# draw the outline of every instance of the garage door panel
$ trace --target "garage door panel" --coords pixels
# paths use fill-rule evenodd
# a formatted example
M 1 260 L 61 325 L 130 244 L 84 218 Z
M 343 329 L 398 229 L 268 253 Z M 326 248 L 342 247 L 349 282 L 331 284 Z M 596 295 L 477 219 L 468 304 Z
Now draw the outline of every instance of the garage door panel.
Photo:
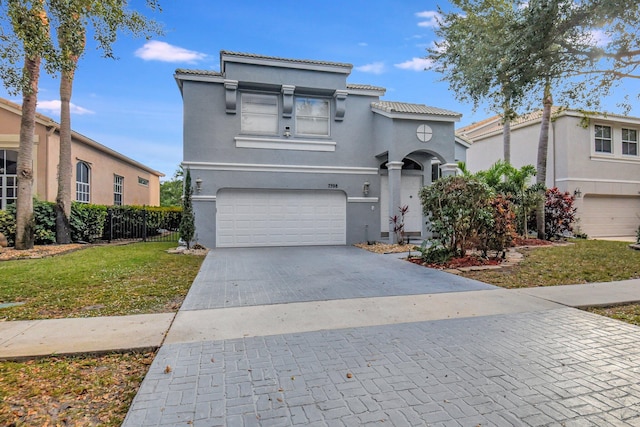
M 217 245 L 221 247 L 315 245 L 323 245 L 346 244 L 346 196 L 341 192 L 330 191 L 262 190 L 220 190 L 217 197 Z
M 634 236 L 640 222 L 640 197 L 630 197 L 598 196 L 586 195 L 583 200 L 582 208 L 577 210 L 577 214 L 580 219 L 580 229 L 590 237 Z

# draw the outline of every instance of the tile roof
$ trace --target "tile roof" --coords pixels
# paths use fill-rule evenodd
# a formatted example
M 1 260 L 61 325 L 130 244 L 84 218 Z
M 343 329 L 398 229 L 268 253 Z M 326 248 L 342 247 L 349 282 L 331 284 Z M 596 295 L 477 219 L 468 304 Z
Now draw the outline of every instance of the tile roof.
M 373 108 L 379 109 L 389 113 L 423 114 L 432 115 L 449 116 L 458 117 L 462 114 L 455 112 L 439 108 L 427 106 L 422 104 L 415 104 L 399 102 L 385 101 L 378 101 L 371 104 Z
M 222 76 L 224 75 L 222 73 L 208 70 L 206 70 L 184 69 L 180 68 L 175 70 L 175 73 L 180 74 L 200 75 L 205 76 Z
M 386 91 L 386 88 L 382 87 L 364 84 L 359 84 L 347 83 L 347 89 L 371 90 L 378 91 Z
M 256 54 L 235 52 L 223 50 L 219 52 L 221 56 L 231 56 L 246 57 L 258 59 L 274 60 L 287 62 L 294 63 L 300 63 L 316 65 L 322 65 L 342 67 L 352 68 L 353 64 L 327 61 L 314 60 L 302 59 L 295 59 L 278 57 L 261 55 Z
M 455 134 L 461 135 L 473 140 L 475 138 L 495 132 L 502 132 L 503 128 L 502 115 L 496 115 L 487 119 L 468 125 L 457 130 Z M 540 120 L 542 116 L 542 109 L 521 115 L 511 121 L 511 128 Z M 552 109 L 552 117 L 556 116 L 561 113 L 568 110 L 554 106 Z

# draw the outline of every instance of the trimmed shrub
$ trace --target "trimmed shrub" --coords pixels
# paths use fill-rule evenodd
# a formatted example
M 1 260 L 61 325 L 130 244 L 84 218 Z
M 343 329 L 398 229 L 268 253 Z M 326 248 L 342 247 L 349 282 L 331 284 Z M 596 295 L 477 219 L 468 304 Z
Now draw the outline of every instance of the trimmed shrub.
M 489 187 L 483 182 L 473 177 L 457 176 L 443 177 L 431 185 L 421 189 L 420 194 L 424 214 L 429 216 L 429 227 L 437 236 L 435 248 L 442 247 L 453 256 L 464 256 L 473 244 L 475 239 L 487 229 L 493 226 L 493 215 L 492 208 L 489 202 L 491 194 Z
M 511 200 L 503 195 L 498 195 L 489 200 L 493 218 L 490 226 L 483 229 L 479 230 L 479 238 L 478 249 L 482 251 L 485 257 L 488 251 L 502 252 L 504 258 L 506 248 L 513 246 L 513 242 L 517 236 L 516 229 L 516 213 Z
M 104 230 L 105 222 L 107 215 L 107 210 L 106 206 L 72 202 L 70 222 L 71 234 L 72 241 L 93 242 L 101 238 Z
M 573 225 L 576 219 L 576 209 L 574 206 L 575 197 L 568 192 L 562 192 L 556 187 L 546 189 L 545 196 L 545 239 L 549 240 L 555 238 L 561 238 L 573 232 Z M 535 213 L 528 223 L 535 229 L 536 225 Z
M 9 246 L 13 246 L 15 242 L 16 222 L 15 215 L 11 213 L 7 210 L 0 210 L 0 232 L 4 234 L 8 241 Z

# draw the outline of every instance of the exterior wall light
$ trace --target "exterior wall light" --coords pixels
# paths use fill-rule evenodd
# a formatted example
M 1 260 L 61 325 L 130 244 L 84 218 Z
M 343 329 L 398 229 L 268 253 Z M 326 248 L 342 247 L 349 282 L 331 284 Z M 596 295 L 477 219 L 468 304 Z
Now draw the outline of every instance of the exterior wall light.
M 369 195 L 370 187 L 370 183 L 367 181 L 365 181 L 363 185 L 362 191 L 364 196 L 368 196 Z
M 197 177 L 195 181 L 196 187 L 196 192 L 199 193 L 200 193 L 202 188 L 202 184 L 203 180 L 199 177 Z
M 582 196 L 582 192 L 581 192 L 580 188 L 576 188 L 574 191 L 574 197 L 576 198 L 580 198 Z

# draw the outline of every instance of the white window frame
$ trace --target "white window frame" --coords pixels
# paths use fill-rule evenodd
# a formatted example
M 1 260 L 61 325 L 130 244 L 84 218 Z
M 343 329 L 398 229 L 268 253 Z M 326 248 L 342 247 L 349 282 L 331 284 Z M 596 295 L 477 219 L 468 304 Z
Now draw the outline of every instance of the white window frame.
M 114 173 L 114 201 L 113 205 L 116 206 L 122 206 L 123 204 L 123 196 L 124 182 L 124 178 L 123 176 L 115 175 Z
M 624 126 L 621 130 L 622 138 L 622 155 L 625 156 L 638 157 L 638 130 L 634 128 L 624 128 Z M 635 153 L 628 153 L 629 149 L 628 149 L 630 145 L 635 145 Z M 629 133 L 632 132 L 635 134 L 635 139 L 629 139 Z M 625 140 L 625 131 L 627 131 L 627 137 Z M 625 152 L 625 145 L 627 145 L 627 152 Z
M 82 161 L 78 161 L 76 165 L 76 201 L 83 203 L 90 203 L 91 177 L 91 169 L 90 165 L 86 162 Z M 87 176 L 85 181 L 80 168 L 85 165 Z
M 279 130 L 279 103 L 278 96 L 273 94 L 252 93 L 249 92 L 241 94 L 241 132 L 245 134 L 268 135 L 277 135 Z M 250 118 L 266 119 L 270 119 L 270 128 L 250 125 Z M 253 108 L 252 105 L 261 105 L 266 107 L 260 110 Z M 253 100 L 261 100 L 265 103 L 250 102 Z
M 610 125 L 594 124 L 594 134 L 593 145 L 595 153 L 600 154 L 614 154 L 613 135 L 613 127 Z M 598 143 L 603 144 L 608 140 L 610 151 L 598 150 Z M 608 128 L 609 130 L 609 137 L 605 137 L 602 135 L 598 136 L 598 128 L 603 128 L 601 129 Z
M 17 150 L 0 149 L 4 154 L 2 158 L 4 161 L 0 165 L 0 209 L 5 209 L 10 205 L 16 203 L 17 197 L 17 174 L 12 174 L 8 173 L 6 165 L 7 152 L 11 151 L 17 154 Z M 16 165 L 16 173 L 17 171 L 17 163 Z
M 329 137 L 331 133 L 330 125 L 331 123 L 330 116 L 331 118 L 331 104 L 329 99 L 316 97 L 304 96 L 297 96 L 295 99 L 295 131 L 296 135 L 308 137 Z M 303 102 L 321 102 L 326 104 L 326 115 L 307 115 L 299 113 L 298 105 Z M 299 119 L 311 120 L 316 121 L 321 121 L 326 124 L 326 133 L 319 133 L 305 132 L 304 125 L 300 125 L 303 122 L 299 122 Z
M 138 184 L 142 186 L 147 187 L 149 186 L 149 180 L 145 178 L 138 176 Z

